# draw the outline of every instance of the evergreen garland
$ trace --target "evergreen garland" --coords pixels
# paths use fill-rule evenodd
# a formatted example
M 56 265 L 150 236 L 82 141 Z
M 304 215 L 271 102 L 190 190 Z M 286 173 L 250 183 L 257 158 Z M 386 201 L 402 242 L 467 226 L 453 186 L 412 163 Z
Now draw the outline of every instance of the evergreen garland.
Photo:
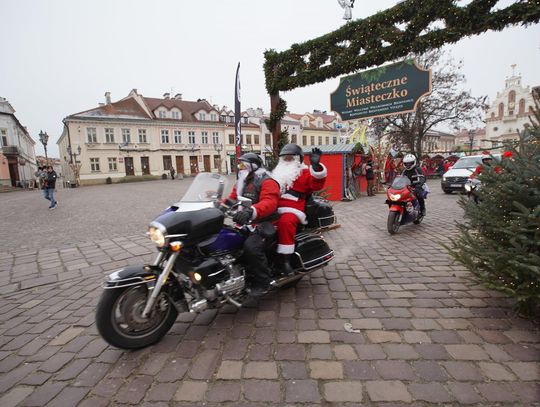
M 514 4 L 496 11 L 490 11 L 499 0 L 474 0 L 465 7 L 456 6 L 456 0 L 407 0 L 362 20 L 350 21 L 339 29 L 318 38 L 299 44 L 293 44 L 289 50 L 279 53 L 274 50 L 266 50 L 264 66 L 267 92 L 272 94 L 305 86 L 397 59 L 412 53 L 421 53 L 448 43 L 456 42 L 463 37 L 482 33 L 488 30 L 503 30 L 507 25 L 537 23 L 540 19 L 540 0 L 515 0 Z M 429 24 L 443 20 L 446 28 L 434 29 Z

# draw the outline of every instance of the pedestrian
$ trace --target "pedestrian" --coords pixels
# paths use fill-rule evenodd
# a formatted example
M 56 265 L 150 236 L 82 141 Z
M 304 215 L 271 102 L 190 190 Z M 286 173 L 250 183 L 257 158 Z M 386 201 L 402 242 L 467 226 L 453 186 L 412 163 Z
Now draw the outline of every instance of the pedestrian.
M 375 176 L 373 166 L 373 162 L 371 158 L 369 158 L 364 168 L 366 180 L 367 180 L 367 195 L 370 196 L 375 196 Z
M 57 201 L 55 200 L 54 193 L 55 192 L 57 175 L 52 166 L 47 167 L 46 175 L 44 178 L 44 198 L 50 201 L 49 210 L 53 210 L 57 208 Z
M 174 168 L 172 167 L 171 166 L 170 171 L 171 179 L 174 180 L 175 178 L 175 173 L 176 173 Z
M 37 170 L 34 174 L 38 188 L 41 190 L 43 189 L 43 182 L 46 175 L 45 167 L 39 166 Z

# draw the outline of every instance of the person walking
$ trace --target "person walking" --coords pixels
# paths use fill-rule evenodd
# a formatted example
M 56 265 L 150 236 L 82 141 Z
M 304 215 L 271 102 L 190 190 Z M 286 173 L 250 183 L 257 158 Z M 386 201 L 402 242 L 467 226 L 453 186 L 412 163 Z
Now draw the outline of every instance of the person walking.
M 50 201 L 49 210 L 53 210 L 57 208 L 58 204 L 54 196 L 54 191 L 55 193 L 57 175 L 52 166 L 48 166 L 44 179 L 44 198 Z
M 174 180 L 175 178 L 175 172 L 176 174 L 174 167 L 171 167 L 170 170 L 171 179 Z
M 367 195 L 370 196 L 375 196 L 375 176 L 373 167 L 373 163 L 372 159 L 369 159 L 365 165 L 364 169 L 365 171 L 365 175 L 367 182 Z

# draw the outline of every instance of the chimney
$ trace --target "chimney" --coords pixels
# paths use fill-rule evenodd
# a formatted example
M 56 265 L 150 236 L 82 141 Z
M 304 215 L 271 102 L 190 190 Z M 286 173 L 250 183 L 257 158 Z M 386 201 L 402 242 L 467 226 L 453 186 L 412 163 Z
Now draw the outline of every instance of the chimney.
M 111 93 L 109 92 L 105 92 L 105 101 L 107 105 L 110 105 L 111 103 Z
M 170 99 L 170 93 L 164 93 L 163 96 L 164 99 Z
M 182 93 L 178 93 L 173 97 L 177 100 L 182 100 Z

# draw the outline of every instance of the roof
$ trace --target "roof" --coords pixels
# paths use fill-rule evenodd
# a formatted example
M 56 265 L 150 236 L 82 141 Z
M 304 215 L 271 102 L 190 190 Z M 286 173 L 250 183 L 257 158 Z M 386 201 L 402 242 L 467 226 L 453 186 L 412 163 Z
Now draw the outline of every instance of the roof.
M 352 152 L 356 144 L 346 144 L 342 143 L 342 144 L 329 145 L 307 146 L 302 147 L 304 154 L 308 154 L 311 153 L 312 148 L 315 147 L 319 148 L 323 153 L 328 154 L 337 154 L 352 153 Z
M 196 113 L 202 110 L 206 112 L 218 111 L 204 99 L 199 102 L 195 102 L 176 99 L 165 99 L 142 97 L 143 100 L 150 110 L 153 111 L 159 107 L 163 106 L 168 109 L 177 108 L 183 113 L 181 121 L 186 122 L 199 122 L 195 116 Z
M 96 108 L 70 115 L 69 118 L 85 117 L 100 118 L 100 117 L 107 118 L 113 118 L 126 119 L 141 118 L 148 119 L 150 118 L 143 108 L 139 105 L 135 99 L 130 97 L 113 103 L 104 105 Z

